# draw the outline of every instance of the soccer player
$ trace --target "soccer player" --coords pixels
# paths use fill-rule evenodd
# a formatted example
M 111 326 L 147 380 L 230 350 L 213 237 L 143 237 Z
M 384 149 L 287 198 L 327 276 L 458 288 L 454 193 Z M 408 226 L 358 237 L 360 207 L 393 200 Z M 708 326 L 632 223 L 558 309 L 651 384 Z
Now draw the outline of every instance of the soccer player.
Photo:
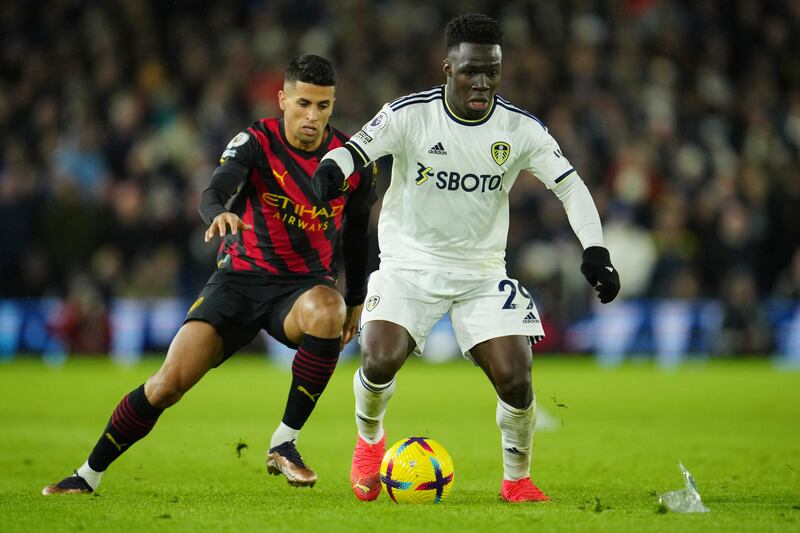
M 361 330 L 362 364 L 353 377 L 358 435 L 351 470 L 351 487 L 360 500 L 374 500 L 380 494 L 379 469 L 386 442 L 383 421 L 388 403 L 395 391 L 395 376 L 410 354 L 422 352 L 428 332 L 444 313 L 449 313 L 461 350 L 484 371 L 497 392 L 496 420 L 501 433 L 504 473 L 500 493 L 507 502 L 544 501 L 548 499 L 530 480 L 531 451 L 536 408 L 531 379 L 532 345 L 545 335 L 531 293 L 506 273 L 504 257 L 509 221 L 508 196 L 521 170 L 528 170 L 562 201 L 570 224 L 584 248 L 581 270 L 604 304 L 614 299 L 620 289 L 619 278 L 604 244 L 601 223 L 589 191 L 539 119 L 496 94 L 501 74 L 501 28 L 494 19 L 480 14 L 465 14 L 452 19 L 446 27 L 445 85 L 391 101 L 344 146 L 333 150 L 322 159 L 313 180 L 322 198 L 336 197 L 344 176 L 386 154 L 394 155 L 391 182 L 384 198 L 378 227 L 381 256 L 380 269 L 370 276 Z
M 366 269 L 369 210 L 376 197 L 372 169 L 362 169 L 340 182 L 340 194 L 329 202 L 319 203 L 310 181 L 321 157 L 332 148 L 341 147 L 348 138 L 328 124 L 333 108 L 336 73 L 328 60 L 315 55 L 303 55 L 289 62 L 282 91 L 277 94 L 284 118 L 263 118 L 233 138 L 226 147 L 208 188 L 203 192 L 199 212 L 209 227 L 204 236 L 207 242 L 219 234 L 222 238 L 216 270 L 190 309 L 184 323 L 174 339 L 159 371 L 121 400 L 86 462 L 71 476 L 44 488 L 43 494 L 90 493 L 97 489 L 107 466 L 149 432 L 165 408 L 174 405 L 205 374 L 251 341 L 262 328 L 286 345 L 297 349 L 292 366 L 292 382 L 282 420 L 273 434 L 267 456 L 268 473 L 284 475 L 292 486 L 313 486 L 317 475 L 305 465 L 295 445 L 298 434 L 319 400 L 335 368 L 341 347 L 354 336 L 366 290 Z M 334 253 L 341 235 L 346 271 L 346 290 L 344 299 L 335 288 Z

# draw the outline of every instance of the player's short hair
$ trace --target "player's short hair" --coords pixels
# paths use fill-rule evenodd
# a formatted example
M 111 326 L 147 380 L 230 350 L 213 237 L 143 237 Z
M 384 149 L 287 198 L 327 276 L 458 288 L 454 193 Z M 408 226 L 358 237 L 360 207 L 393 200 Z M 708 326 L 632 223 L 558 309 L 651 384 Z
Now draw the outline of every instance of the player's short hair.
M 302 82 L 322 86 L 336 86 L 337 74 L 333 66 L 330 61 L 320 56 L 312 54 L 304 54 L 294 58 L 290 61 L 286 70 L 285 77 L 285 82 Z
M 445 32 L 446 38 L 446 50 L 449 51 L 463 42 L 481 44 L 493 44 L 502 45 L 503 30 L 496 20 L 486 15 L 478 13 L 465 13 L 457 16 L 448 22 Z

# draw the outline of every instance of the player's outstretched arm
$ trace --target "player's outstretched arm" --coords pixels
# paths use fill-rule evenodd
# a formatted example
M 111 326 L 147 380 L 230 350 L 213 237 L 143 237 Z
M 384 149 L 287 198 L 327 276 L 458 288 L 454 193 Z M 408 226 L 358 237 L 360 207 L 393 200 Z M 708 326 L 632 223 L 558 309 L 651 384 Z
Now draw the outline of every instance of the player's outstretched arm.
M 230 228 L 230 234 L 236 234 L 241 230 L 249 230 L 253 227 L 243 222 L 237 215 L 226 210 L 225 205 L 238 188 L 242 180 L 241 176 L 233 173 L 219 171 L 224 167 L 219 167 L 215 173 L 208 188 L 203 191 L 198 209 L 201 217 L 209 226 L 205 234 L 205 242 L 212 240 L 217 234 L 224 238 Z
M 597 292 L 601 303 L 609 303 L 616 297 L 620 289 L 620 283 L 619 274 L 610 261 L 610 254 L 604 245 L 601 222 L 594 202 L 586 186 L 577 174 L 573 173 L 567 181 L 553 190 L 562 203 L 567 214 L 571 227 L 578 237 L 584 249 L 581 270 L 582 274 Z
M 322 159 L 316 170 L 312 179 L 312 185 L 319 198 L 323 201 L 329 201 L 341 195 L 345 178 L 365 165 L 363 164 L 356 165 L 356 161 L 361 162 L 361 158 L 355 157 L 350 147 L 346 146 L 336 148 L 327 153 Z
M 250 173 L 255 164 L 255 155 L 258 145 L 252 136 L 246 132 L 240 132 L 228 144 L 220 159 L 220 165 L 215 170 L 208 186 L 202 193 L 198 210 L 202 219 L 209 227 L 205 234 L 205 241 L 209 242 L 217 234 L 224 237 L 230 229 L 231 234 L 236 234 L 241 230 L 249 230 L 253 228 L 240 220 L 238 216 L 225 209 L 227 204 Z

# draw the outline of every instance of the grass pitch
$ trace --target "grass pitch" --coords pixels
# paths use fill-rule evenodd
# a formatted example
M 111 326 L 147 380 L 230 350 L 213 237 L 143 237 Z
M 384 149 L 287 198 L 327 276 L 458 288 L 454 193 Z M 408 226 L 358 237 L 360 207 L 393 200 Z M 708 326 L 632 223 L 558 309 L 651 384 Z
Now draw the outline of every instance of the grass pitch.
M 396 506 L 383 494 L 376 503 L 361 503 L 351 495 L 347 474 L 355 438 L 351 384 L 356 362 L 342 363 L 298 442 L 305 459 L 320 474 L 316 488 L 292 489 L 283 479 L 267 475 L 262 461 L 268 438 L 281 416 L 290 377 L 289 371 L 259 358 L 238 356 L 210 374 L 176 406 L 164 414 L 152 433 L 111 466 L 98 493 L 90 496 L 42 497 L 40 488 L 67 475 L 84 461 L 117 402 L 159 367 L 156 358 L 132 368 L 119 368 L 104 359 L 72 359 L 62 368 L 50 368 L 34 360 L 21 360 L 0 366 L 0 465 L 0 531 L 411 531 L 800 531 L 800 373 L 780 373 L 767 362 L 750 360 L 689 365 L 671 374 L 643 364 L 603 371 L 588 360 L 568 357 L 537 358 L 533 372 L 539 406 L 554 419 L 554 431 L 536 433 L 533 480 L 554 499 L 546 504 L 512 505 L 500 503 L 498 495 L 502 469 L 498 431 L 494 422 L 495 397 L 482 372 L 463 361 L 437 366 L 411 360 L 398 376 L 398 388 L 386 418 L 389 443 L 414 433 L 433 437 L 447 447 L 455 461 L 455 486 L 448 500 L 440 506 Z M 688 515 L 658 512 L 657 493 L 683 488 L 677 461 L 681 460 L 694 475 L 710 514 Z

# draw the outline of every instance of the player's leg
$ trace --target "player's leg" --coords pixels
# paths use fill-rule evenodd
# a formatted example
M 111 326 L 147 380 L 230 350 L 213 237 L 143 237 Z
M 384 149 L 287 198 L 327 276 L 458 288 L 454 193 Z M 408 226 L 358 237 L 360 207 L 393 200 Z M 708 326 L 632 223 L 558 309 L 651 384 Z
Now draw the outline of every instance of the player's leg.
M 541 338 L 544 334 L 532 296 L 518 281 L 502 276 L 492 276 L 474 282 L 464 279 L 465 290 L 451 310 L 452 323 L 460 346 L 483 369 L 495 388 L 497 395 L 496 420 L 501 432 L 504 478 L 501 484 L 501 495 L 508 501 L 541 501 L 547 498 L 530 481 L 531 452 L 536 409 L 531 380 L 532 355 L 530 339 Z
M 371 501 L 377 498 L 381 491 L 379 472 L 385 449 L 386 436 L 383 426 L 383 421 L 389 401 L 395 392 L 395 375 L 416 347 L 415 341 L 405 328 L 395 323 L 383 320 L 374 320 L 363 325 L 361 332 L 362 364 L 354 375 L 353 384 L 355 400 L 355 413 L 358 436 L 351 466 L 351 485 L 356 496 L 363 501 Z
M 342 297 L 334 288 L 324 285 L 317 285 L 301 294 L 293 303 L 283 322 L 283 334 L 292 345 L 299 345 L 292 364 L 292 381 L 281 423 L 272 435 L 267 459 L 268 471 L 273 474 L 284 474 L 290 484 L 297 486 L 313 486 L 316 481 L 316 474 L 305 465 L 295 445 L 299 433 L 315 408 L 335 369 L 340 351 L 341 334 L 345 319 L 346 308 Z
M 353 379 L 358 435 L 351 470 L 351 485 L 356 496 L 363 501 L 375 500 L 380 494 L 379 468 L 384 453 L 386 438 L 383 421 L 389 401 L 395 390 L 395 375 L 412 353 L 424 349 L 425 337 L 433 326 L 449 308 L 451 301 L 441 297 L 443 282 L 439 273 L 388 269 L 374 272 L 369 279 L 368 294 L 361 319 L 362 325 L 360 337 L 362 352 L 362 362 Z
M 173 405 L 212 368 L 222 360 L 223 354 L 222 340 L 213 326 L 203 321 L 190 321 L 183 325 L 170 345 L 166 358 L 158 372 L 122 399 L 113 412 L 105 429 L 85 463 L 71 476 L 58 483 L 43 488 L 43 494 L 88 493 L 98 488 L 103 474 L 110 464 L 135 443 L 145 437 L 152 429 L 163 410 Z
M 383 420 L 387 405 L 395 390 L 395 376 L 410 355 L 416 347 L 416 343 L 408 331 L 402 326 L 386 320 L 374 320 L 364 324 L 361 333 L 361 346 L 362 354 L 361 365 L 354 375 L 354 389 L 356 405 L 356 420 L 359 436 L 369 444 L 375 444 L 384 437 Z
M 495 338 L 479 343 L 470 349 L 470 353 L 475 362 L 481 367 L 495 388 L 498 398 L 496 413 L 496 421 L 501 433 L 504 469 L 504 478 L 501 485 L 501 494 L 504 499 L 511 502 L 534 501 L 545 501 L 549 499 L 530 481 L 530 472 L 533 436 L 536 413 L 536 403 L 532 388 L 531 375 L 532 356 L 529 336 L 514 335 Z

